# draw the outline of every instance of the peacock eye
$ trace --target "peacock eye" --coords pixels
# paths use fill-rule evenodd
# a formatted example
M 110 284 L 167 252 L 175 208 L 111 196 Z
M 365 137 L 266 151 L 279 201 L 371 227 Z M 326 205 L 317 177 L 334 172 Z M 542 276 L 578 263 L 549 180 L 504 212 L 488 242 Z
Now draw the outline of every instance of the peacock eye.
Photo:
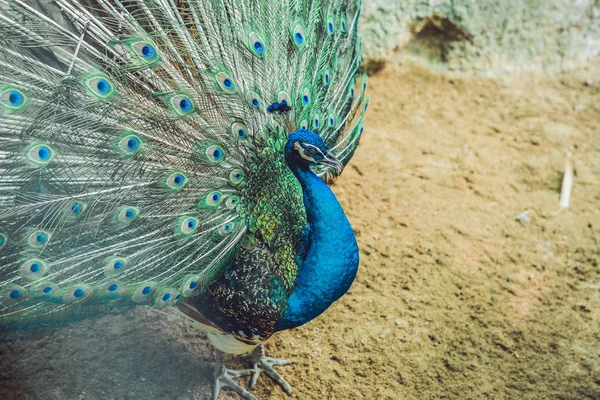
M 245 125 L 237 122 L 232 124 L 231 129 L 232 134 L 234 138 L 241 140 L 243 140 L 247 138 L 247 129 Z
M 244 179 L 244 175 L 243 171 L 239 168 L 235 168 L 229 172 L 229 180 L 232 184 L 236 186 L 241 183 Z
M 22 111 L 28 102 L 28 98 L 19 90 L 15 88 L 11 87 L 6 87 L 4 88 L 0 88 L 0 107 L 8 112 L 13 112 Z
M 257 109 L 261 109 L 262 100 L 260 96 L 254 91 L 251 90 L 247 92 L 246 97 L 247 102 L 253 107 Z
M 223 161 L 225 157 L 225 154 L 223 148 L 217 145 L 210 145 L 212 146 L 208 146 L 205 150 L 205 156 L 207 161 L 212 164 L 217 164 Z
M 111 277 L 119 274 L 124 271 L 127 266 L 127 259 L 120 257 L 113 257 L 108 259 L 106 263 L 104 268 L 104 272 L 106 276 Z
M 171 108 L 175 113 L 178 117 L 184 117 L 194 112 L 195 108 L 193 101 L 185 95 L 179 94 L 170 97 L 169 100 Z
M 126 224 L 136 219 L 139 214 L 139 208 L 131 206 L 123 206 L 118 209 L 116 217 L 117 221 L 121 222 Z
M 31 279 L 37 279 L 41 277 L 45 274 L 47 267 L 45 262 L 39 259 L 31 259 L 22 264 L 21 269 L 21 276 Z
M 198 226 L 198 221 L 196 218 L 192 217 L 183 217 L 179 222 L 178 227 L 178 231 L 182 234 L 187 236 L 193 234 L 196 230 Z
M 314 148 L 309 147 L 304 149 L 304 154 L 305 156 L 313 158 L 316 154 L 316 152 Z
M 220 72 L 216 74 L 215 73 L 215 78 L 219 87 L 226 93 L 231 94 L 235 93 L 237 91 L 233 78 L 228 74 L 224 72 Z
M 312 92 L 312 87 L 309 85 L 308 85 L 304 87 L 301 94 L 301 98 L 302 104 L 306 106 L 310 105 L 312 97 L 311 98 Z
M 290 31 L 293 43 L 298 48 L 303 48 L 306 43 L 306 39 L 304 31 L 304 26 L 299 20 L 291 25 L 291 29 Z
M 47 232 L 43 231 L 39 230 L 41 231 L 33 231 L 29 236 L 27 240 L 29 245 L 32 247 L 36 248 L 40 248 L 45 246 L 49 240 L 51 235 Z
M 229 222 L 224 224 L 219 228 L 219 233 L 222 235 L 226 235 L 230 234 L 233 230 L 235 226 L 233 222 Z
M 227 199 L 225 204 L 228 209 L 234 209 L 236 208 L 238 203 L 239 203 L 239 196 L 234 195 L 232 196 L 231 196 Z
M 116 146 L 120 153 L 125 157 L 131 157 L 138 153 L 142 149 L 143 145 L 142 139 L 138 136 L 134 134 L 128 134 L 117 141 Z
M 291 97 L 286 91 L 280 90 L 277 97 L 278 104 L 279 103 L 283 105 L 284 104 L 290 107 L 292 106 Z
M 104 100 L 110 98 L 115 93 L 115 89 L 113 84 L 109 78 L 106 75 L 98 73 L 93 73 L 84 77 L 83 80 L 84 85 L 88 90 L 91 94 L 100 99 Z
M 142 62 L 147 65 L 151 65 L 155 63 L 160 59 L 158 51 L 156 47 L 152 43 L 145 41 L 132 42 L 131 47 L 135 53 Z
M 204 201 L 205 204 L 200 204 L 201 208 L 204 205 L 211 207 L 216 206 L 221 202 L 223 196 L 221 192 L 217 191 L 214 191 L 209 193 L 205 196 Z
M 183 188 L 187 184 L 188 179 L 187 175 L 180 171 L 173 171 L 167 178 L 164 183 L 166 188 L 171 191 L 176 192 Z
M 266 48 L 265 41 L 256 33 L 252 32 L 249 37 L 249 43 L 250 47 L 254 54 L 260 57 L 264 54 Z
M 34 164 L 41 167 L 45 166 L 51 162 L 55 155 L 54 150 L 50 147 L 42 143 L 38 143 L 29 147 L 26 153 L 27 158 Z

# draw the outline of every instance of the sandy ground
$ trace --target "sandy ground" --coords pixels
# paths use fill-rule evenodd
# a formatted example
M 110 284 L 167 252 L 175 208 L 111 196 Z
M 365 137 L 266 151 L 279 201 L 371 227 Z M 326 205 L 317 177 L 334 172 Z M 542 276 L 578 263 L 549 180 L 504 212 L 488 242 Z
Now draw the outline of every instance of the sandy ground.
M 495 80 L 441 76 L 410 67 L 388 68 L 370 80 L 371 108 L 365 135 L 353 161 L 334 187 L 355 229 L 361 250 L 361 268 L 352 290 L 320 318 L 306 326 L 278 335 L 267 344 L 271 356 L 296 359 L 298 363 L 281 369 L 295 389 L 290 399 L 600 399 L 600 80 L 586 86 L 587 79 L 600 79 L 600 63 L 558 77 L 534 76 Z M 50 336 L 0 345 L 0 399 L 209 399 L 214 352 L 203 336 L 177 318 L 141 308 L 135 312 L 88 321 L 57 330 Z M 559 193 L 567 150 L 572 152 L 576 172 L 571 209 L 559 212 Z M 263 376 L 255 393 L 262 399 L 287 399 L 282 390 Z M 518 223 L 514 217 L 527 210 L 530 222 Z M 232 365 L 243 366 L 243 361 L 229 359 Z

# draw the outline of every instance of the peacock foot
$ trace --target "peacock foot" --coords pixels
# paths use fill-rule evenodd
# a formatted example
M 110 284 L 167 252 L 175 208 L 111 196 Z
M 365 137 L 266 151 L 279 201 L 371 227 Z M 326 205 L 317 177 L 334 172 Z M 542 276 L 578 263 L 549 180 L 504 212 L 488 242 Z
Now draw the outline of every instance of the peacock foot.
M 292 364 L 294 360 L 282 360 L 269 357 L 265 355 L 264 345 L 262 343 L 254 352 L 252 356 L 253 362 L 253 370 L 249 387 L 254 388 L 261 373 L 263 372 L 278 384 L 279 384 L 286 393 L 290 394 L 292 391 L 291 385 L 287 382 L 283 376 L 274 369 L 275 366 L 280 366 Z
M 212 400 L 217 400 L 222 389 L 228 389 L 233 391 L 240 395 L 243 399 L 250 400 L 259 400 L 247 390 L 238 384 L 234 379 L 237 378 L 248 376 L 254 373 L 254 370 L 250 369 L 242 370 L 231 370 L 225 367 L 223 360 L 223 354 L 219 351 L 217 351 L 217 356 L 214 373 L 213 391 Z

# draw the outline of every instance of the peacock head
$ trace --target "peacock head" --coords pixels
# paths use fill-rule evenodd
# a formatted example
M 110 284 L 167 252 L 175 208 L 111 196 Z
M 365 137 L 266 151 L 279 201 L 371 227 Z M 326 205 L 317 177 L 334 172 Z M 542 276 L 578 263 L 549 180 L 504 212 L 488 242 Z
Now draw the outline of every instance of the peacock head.
M 287 143 L 285 149 L 285 158 L 289 167 L 299 167 L 300 169 L 307 170 L 312 166 L 321 165 L 334 168 L 337 174 L 341 173 L 344 165 L 330 152 L 329 152 L 326 145 L 320 136 L 315 132 L 305 129 L 301 129 L 289 134 Z

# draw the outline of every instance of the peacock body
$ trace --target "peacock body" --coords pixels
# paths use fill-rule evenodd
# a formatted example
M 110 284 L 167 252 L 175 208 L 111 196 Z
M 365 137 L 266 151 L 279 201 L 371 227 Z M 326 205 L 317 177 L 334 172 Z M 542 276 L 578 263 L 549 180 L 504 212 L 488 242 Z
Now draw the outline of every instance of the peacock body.
M 298 326 L 318 316 L 349 288 L 358 267 L 358 251 L 352 230 L 337 200 L 325 182 L 331 182 L 353 155 L 364 125 L 366 77 L 357 80 L 361 54 L 357 26 L 360 4 L 346 0 L 255 1 L 251 0 L 0 0 L 0 331 L 25 332 L 139 305 L 177 307 L 204 329 L 217 347 L 230 353 L 249 352 L 277 331 Z

